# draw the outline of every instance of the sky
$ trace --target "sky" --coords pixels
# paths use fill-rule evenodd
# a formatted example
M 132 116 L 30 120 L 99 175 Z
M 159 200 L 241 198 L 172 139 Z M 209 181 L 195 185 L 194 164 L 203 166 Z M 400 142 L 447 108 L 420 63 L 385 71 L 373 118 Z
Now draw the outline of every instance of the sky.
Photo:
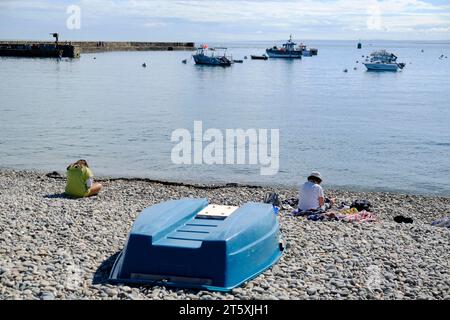
M 0 39 L 20 39 L 41 40 L 50 39 L 49 32 L 60 32 L 60 40 L 145 41 L 260 41 L 278 39 L 287 39 L 291 33 L 295 39 L 340 40 L 450 40 L 450 0 L 286 0 L 99 0 L 15 0 L 0 0 Z

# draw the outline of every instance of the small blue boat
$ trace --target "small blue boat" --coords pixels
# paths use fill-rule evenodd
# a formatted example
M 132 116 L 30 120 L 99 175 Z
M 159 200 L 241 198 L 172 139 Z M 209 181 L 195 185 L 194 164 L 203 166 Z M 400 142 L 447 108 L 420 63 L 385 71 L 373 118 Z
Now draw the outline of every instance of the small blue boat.
M 232 57 L 226 55 L 227 48 L 221 47 L 210 48 L 206 45 L 202 45 L 193 56 L 195 63 L 199 65 L 222 66 L 231 66 L 232 62 Z
M 240 207 L 213 205 L 209 205 L 207 199 L 181 199 L 164 202 L 144 209 L 137 218 L 133 225 L 124 248 L 114 263 L 109 280 L 114 283 L 144 284 L 194 288 L 218 291 L 228 291 L 255 277 L 278 261 L 283 251 L 279 223 L 272 205 L 263 203 L 247 203 Z

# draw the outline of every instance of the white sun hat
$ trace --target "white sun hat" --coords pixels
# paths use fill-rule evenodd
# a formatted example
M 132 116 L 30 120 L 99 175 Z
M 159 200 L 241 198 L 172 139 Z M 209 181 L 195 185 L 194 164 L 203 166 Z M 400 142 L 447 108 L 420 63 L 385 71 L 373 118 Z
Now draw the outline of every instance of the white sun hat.
M 313 177 L 320 179 L 320 181 L 323 181 L 323 179 L 320 173 L 320 172 L 317 171 L 313 171 L 308 177 L 308 178 Z

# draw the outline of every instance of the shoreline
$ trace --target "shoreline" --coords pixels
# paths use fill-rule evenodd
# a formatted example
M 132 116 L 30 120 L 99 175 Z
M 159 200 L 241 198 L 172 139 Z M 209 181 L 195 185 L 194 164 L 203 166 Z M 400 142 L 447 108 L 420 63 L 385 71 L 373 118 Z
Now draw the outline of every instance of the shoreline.
M 282 200 L 297 196 L 296 188 L 222 186 L 218 188 L 206 189 L 193 186 L 176 186 L 142 180 L 103 180 L 104 189 L 97 197 L 72 199 L 63 196 L 65 180 L 51 178 L 37 171 L 0 169 L 0 299 L 180 299 L 187 300 L 212 299 L 450 299 L 448 256 L 448 229 L 431 226 L 430 222 L 450 214 L 450 198 L 378 193 L 325 190 L 327 196 L 336 197 L 337 202 L 367 199 L 373 204 L 373 210 L 379 221 L 370 223 L 317 222 L 289 215 L 292 208 L 281 208 L 278 215 L 282 234 L 288 246 L 278 263 L 254 279 L 228 293 L 213 292 L 174 288 L 109 285 L 106 280 L 115 258 L 122 249 L 133 222 L 144 208 L 163 201 L 187 197 L 208 198 L 209 202 L 238 206 L 250 201 L 262 201 L 267 192 L 277 192 Z M 393 221 L 393 217 L 400 214 L 413 218 L 413 224 L 400 224 Z
M 298 185 L 275 183 L 270 184 L 268 183 L 250 183 L 228 182 L 208 183 L 192 180 L 188 180 L 184 181 L 180 180 L 168 180 L 153 178 L 145 176 L 124 175 L 120 176 L 102 175 L 96 175 L 95 180 L 100 182 L 109 181 L 124 181 L 128 182 L 141 181 L 151 183 L 156 183 L 169 186 L 183 186 L 201 189 L 218 189 L 226 187 L 233 187 L 238 188 L 242 187 L 249 188 L 269 188 L 292 189 L 298 190 Z M 374 188 L 354 186 L 344 186 L 328 185 L 324 184 L 324 189 L 334 192 L 372 193 L 383 193 L 404 196 L 432 197 L 450 199 L 450 194 L 446 194 L 425 192 L 414 192 L 406 190 L 382 188 L 383 187 Z M 26 172 L 48 176 L 56 173 L 59 175 L 52 178 L 56 179 L 65 179 L 65 172 L 61 171 L 51 171 L 40 169 L 18 169 L 0 166 L 0 172 L 5 171 Z

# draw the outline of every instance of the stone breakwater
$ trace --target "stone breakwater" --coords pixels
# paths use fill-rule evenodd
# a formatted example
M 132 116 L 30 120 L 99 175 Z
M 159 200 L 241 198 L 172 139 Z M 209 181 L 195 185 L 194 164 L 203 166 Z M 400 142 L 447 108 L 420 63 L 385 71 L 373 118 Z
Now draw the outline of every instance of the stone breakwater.
M 334 190 L 326 193 L 340 201 L 349 201 L 361 198 L 367 199 L 373 203 L 379 222 L 362 224 L 337 222 L 315 222 L 287 215 L 291 210 L 280 210 L 281 231 L 289 246 L 280 261 L 261 275 L 229 293 L 150 287 L 113 286 L 105 282 L 117 253 L 122 249 L 133 221 L 143 208 L 165 200 L 183 197 L 207 197 L 211 203 L 240 205 L 248 201 L 261 201 L 266 193 L 272 191 L 279 193 L 282 199 L 296 196 L 296 190 L 291 188 L 247 187 L 229 187 L 207 188 L 191 186 L 181 186 L 138 180 L 103 179 L 104 190 L 99 196 L 86 199 L 70 199 L 63 196 L 65 180 L 51 178 L 40 172 L 28 171 L 0 170 L 0 299 L 450 299 L 449 242 L 449 230 L 429 225 L 434 220 L 450 213 L 450 198 L 375 192 L 353 192 Z M 414 224 L 397 224 L 392 219 L 399 213 L 414 218 Z
M 109 41 L 59 41 L 60 46 L 72 46 L 82 53 L 88 53 L 112 51 L 163 51 L 186 50 L 195 50 L 195 42 L 141 42 Z M 55 43 L 51 41 L 0 41 L 0 46 L 13 45 L 11 46 L 24 45 L 52 45 Z
M 82 53 L 104 52 L 107 51 L 164 51 L 187 50 L 195 50 L 195 46 L 194 42 L 116 42 L 112 41 L 108 42 L 81 41 L 79 42 L 73 42 L 73 44 L 80 47 Z

